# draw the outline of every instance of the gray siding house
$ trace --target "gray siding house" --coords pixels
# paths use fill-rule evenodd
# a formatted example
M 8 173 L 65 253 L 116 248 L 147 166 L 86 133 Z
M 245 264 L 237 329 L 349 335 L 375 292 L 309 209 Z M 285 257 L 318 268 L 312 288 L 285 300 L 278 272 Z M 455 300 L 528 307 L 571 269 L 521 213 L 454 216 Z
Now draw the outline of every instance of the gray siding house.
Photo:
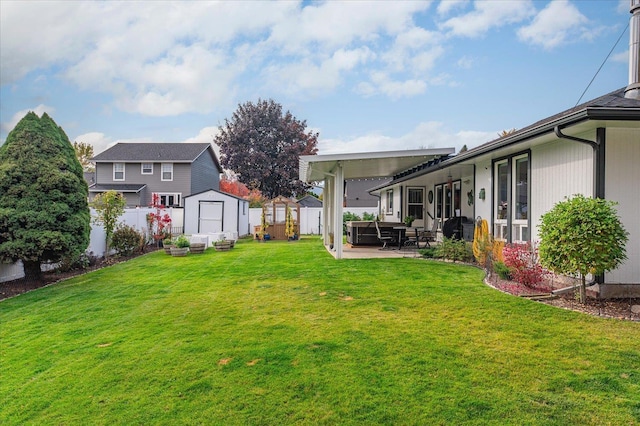
M 183 206 L 183 197 L 211 189 L 219 190 L 220 176 L 222 169 L 211 145 L 206 143 L 119 143 L 92 158 L 96 165 L 95 182 L 89 186 L 90 201 L 96 194 L 112 190 L 122 193 L 125 197 L 128 207 L 147 206 L 151 204 L 153 193 L 159 194 L 161 205 L 179 207 Z

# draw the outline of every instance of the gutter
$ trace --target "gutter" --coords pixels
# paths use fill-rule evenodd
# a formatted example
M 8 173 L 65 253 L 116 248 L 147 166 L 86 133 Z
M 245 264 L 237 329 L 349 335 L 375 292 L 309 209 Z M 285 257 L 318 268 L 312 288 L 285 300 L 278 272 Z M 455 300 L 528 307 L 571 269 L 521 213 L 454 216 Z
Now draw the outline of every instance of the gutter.
M 593 194 L 595 198 L 605 198 L 605 151 L 604 147 L 606 138 L 606 129 L 601 127 L 596 128 L 596 141 L 593 141 L 577 137 L 564 134 L 561 126 L 558 125 L 554 127 L 554 134 L 560 139 L 565 139 L 589 145 L 593 148 L 594 164 L 594 173 Z

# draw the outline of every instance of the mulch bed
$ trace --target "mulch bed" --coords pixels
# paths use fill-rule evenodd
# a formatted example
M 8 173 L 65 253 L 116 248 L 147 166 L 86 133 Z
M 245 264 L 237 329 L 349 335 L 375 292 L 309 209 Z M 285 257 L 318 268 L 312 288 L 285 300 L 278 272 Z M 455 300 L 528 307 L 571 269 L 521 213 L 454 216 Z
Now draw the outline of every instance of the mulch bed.
M 576 293 L 572 292 L 553 298 L 537 300 L 539 302 L 565 309 L 576 311 L 596 316 L 623 320 L 640 321 L 640 310 L 636 307 L 640 305 L 640 298 L 628 298 L 603 300 L 592 297 L 588 297 L 585 304 L 580 303 Z M 528 287 L 512 281 L 503 280 L 494 275 L 485 279 L 485 281 L 488 285 L 506 293 L 512 294 L 516 296 L 527 297 L 549 293 L 552 291 L 554 286 L 547 284 L 542 284 L 536 287 Z
M 108 266 L 127 261 L 136 257 L 158 250 L 157 246 L 146 246 L 143 252 L 139 252 L 131 256 L 124 257 L 120 256 L 112 256 L 107 259 L 103 258 L 96 259 L 90 266 L 84 269 L 78 269 L 61 272 L 55 271 L 44 272 L 40 280 L 33 280 L 21 279 L 0 283 L 0 301 L 9 298 L 49 285 L 56 283 L 63 280 L 90 272 Z

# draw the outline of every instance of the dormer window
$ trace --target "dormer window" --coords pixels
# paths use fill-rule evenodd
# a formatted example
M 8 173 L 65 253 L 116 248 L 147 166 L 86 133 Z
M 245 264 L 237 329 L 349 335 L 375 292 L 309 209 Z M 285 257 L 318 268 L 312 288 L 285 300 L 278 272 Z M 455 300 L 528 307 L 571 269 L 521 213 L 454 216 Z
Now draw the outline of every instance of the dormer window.
M 142 163 L 141 168 L 141 174 L 146 175 L 152 175 L 153 173 L 153 163 Z
M 125 167 L 124 163 L 113 163 L 113 180 L 116 181 L 124 181 L 125 179 Z
M 161 180 L 164 181 L 172 181 L 173 179 L 173 163 L 162 163 L 162 169 Z

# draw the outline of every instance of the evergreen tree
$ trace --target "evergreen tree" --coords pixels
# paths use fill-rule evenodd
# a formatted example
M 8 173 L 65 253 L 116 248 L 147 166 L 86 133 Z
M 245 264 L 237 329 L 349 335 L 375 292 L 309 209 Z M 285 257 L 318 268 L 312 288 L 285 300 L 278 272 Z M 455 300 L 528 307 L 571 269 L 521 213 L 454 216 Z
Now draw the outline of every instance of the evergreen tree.
M 40 265 L 44 262 L 57 262 L 64 258 L 74 258 L 84 252 L 89 244 L 90 230 L 90 214 L 87 201 L 88 189 L 83 177 L 83 171 L 73 147 L 65 133 L 46 113 L 41 117 L 30 111 L 8 135 L 5 144 L 0 147 L 0 260 L 11 262 L 23 260 L 26 279 L 36 279 L 40 277 Z

